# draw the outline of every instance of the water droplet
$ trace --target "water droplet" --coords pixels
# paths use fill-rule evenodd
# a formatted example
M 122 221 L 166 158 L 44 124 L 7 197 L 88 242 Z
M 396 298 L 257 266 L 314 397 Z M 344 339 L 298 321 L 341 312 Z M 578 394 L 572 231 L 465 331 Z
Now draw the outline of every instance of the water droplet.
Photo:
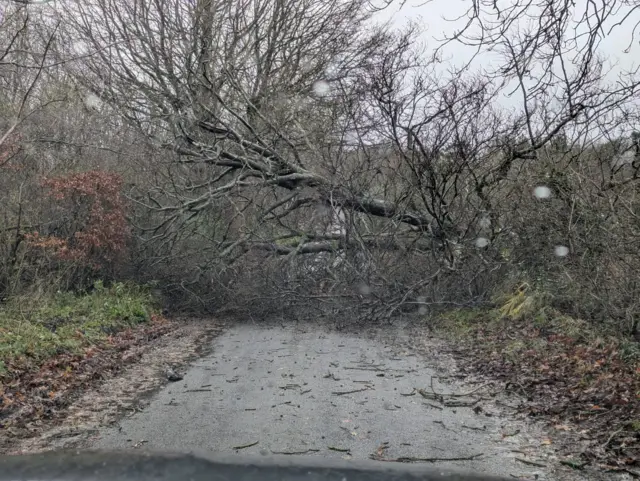
M 86 96 L 85 100 L 85 104 L 89 109 L 98 110 L 101 106 L 102 102 L 99 97 L 91 93 L 90 93 Z
M 315 94 L 316 95 L 321 97 L 325 96 L 329 94 L 331 90 L 331 86 L 330 85 L 327 81 L 323 80 L 318 80 L 320 81 L 316 81 L 313 85 L 313 90 Z
M 490 242 L 489 239 L 488 239 L 484 237 L 478 237 L 475 241 L 475 243 L 476 247 L 481 248 L 483 248 L 489 245 Z
M 419 310 L 418 311 L 420 315 L 425 315 L 429 312 L 428 311 L 426 306 L 420 306 Z
M 358 290 L 361 295 L 369 295 L 371 292 L 371 287 L 365 283 L 361 283 L 358 287 Z
M 483 216 L 479 221 L 479 226 L 482 228 L 486 229 L 490 227 L 491 223 L 491 221 L 489 217 L 487 216 Z
M 560 257 L 564 257 L 568 255 L 569 253 L 569 248 L 565 246 L 561 245 L 559 245 L 554 248 L 554 252 L 556 256 Z
M 551 197 L 551 190 L 549 187 L 545 186 L 537 186 L 534 190 L 534 195 L 539 199 L 546 199 Z

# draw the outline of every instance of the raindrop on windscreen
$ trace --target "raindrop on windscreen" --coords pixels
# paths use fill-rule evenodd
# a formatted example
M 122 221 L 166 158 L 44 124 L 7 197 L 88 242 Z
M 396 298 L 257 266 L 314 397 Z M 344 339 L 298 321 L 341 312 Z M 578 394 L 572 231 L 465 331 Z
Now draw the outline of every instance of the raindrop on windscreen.
M 481 248 L 483 248 L 489 245 L 490 242 L 489 239 L 488 239 L 484 237 L 478 237 L 475 241 L 475 243 L 476 247 Z
M 371 288 L 368 284 L 364 283 L 362 283 L 358 286 L 358 290 L 361 295 L 369 295 L 371 292 Z
M 546 199 L 551 197 L 551 190 L 549 187 L 543 186 L 537 186 L 534 190 L 534 195 L 539 199 Z
M 428 311 L 426 305 L 426 298 L 422 296 L 421 296 L 417 298 L 417 302 L 421 304 L 418 311 L 420 315 L 426 315 Z
M 329 94 L 331 89 L 330 85 L 327 81 L 323 80 L 318 80 L 320 81 L 316 81 L 313 85 L 313 90 L 315 94 L 316 95 L 321 97 L 325 96 Z
M 489 228 L 491 224 L 491 220 L 490 219 L 488 216 L 483 216 L 479 221 L 479 226 L 484 229 L 485 229 Z
M 90 93 L 86 96 L 85 101 L 85 103 L 86 107 L 90 109 L 97 110 L 100 108 L 102 103 L 99 97 L 91 93 Z
M 565 246 L 561 245 L 559 245 L 554 248 L 554 252 L 556 256 L 560 257 L 564 257 L 568 255 L 569 253 L 569 248 Z

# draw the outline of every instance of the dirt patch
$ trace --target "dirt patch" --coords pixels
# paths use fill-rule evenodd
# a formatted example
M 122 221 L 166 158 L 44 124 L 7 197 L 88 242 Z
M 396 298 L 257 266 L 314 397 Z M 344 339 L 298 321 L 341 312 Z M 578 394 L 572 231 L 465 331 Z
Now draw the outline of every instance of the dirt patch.
M 24 412 L 13 420 L 0 437 L 0 446 L 6 454 L 23 454 L 78 446 L 101 426 L 114 424 L 123 417 L 137 412 L 147 404 L 149 396 L 167 381 L 166 371 L 169 366 L 178 373 L 186 363 L 206 353 L 209 348 L 211 339 L 222 331 L 221 324 L 210 320 L 175 319 L 152 326 L 139 327 L 121 335 L 130 341 L 121 349 L 97 353 L 88 360 L 81 360 L 78 369 L 84 382 L 78 382 L 66 389 L 64 396 L 72 401 L 57 408 L 49 417 L 29 416 L 29 412 Z

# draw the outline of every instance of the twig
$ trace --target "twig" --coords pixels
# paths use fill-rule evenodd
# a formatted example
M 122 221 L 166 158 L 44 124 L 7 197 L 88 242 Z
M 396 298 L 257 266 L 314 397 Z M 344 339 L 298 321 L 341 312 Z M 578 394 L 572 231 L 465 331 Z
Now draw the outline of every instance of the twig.
M 185 393 L 192 392 L 210 392 L 213 390 L 211 389 L 189 389 L 184 391 Z
M 440 394 L 444 396 L 459 397 L 467 397 L 483 388 L 488 384 L 486 382 L 475 389 L 472 390 L 466 393 L 458 393 Z
M 237 450 L 248 448 L 256 445 L 260 442 L 258 441 L 252 443 L 236 446 L 232 447 L 232 449 Z
M 474 406 L 480 402 L 480 398 L 470 402 L 456 401 L 444 401 L 443 404 L 446 407 L 469 407 Z
M 398 393 L 402 396 L 414 396 L 416 394 L 416 390 L 414 389 L 413 388 L 412 392 L 408 393 Z
M 353 390 L 347 391 L 338 391 L 332 392 L 333 395 L 343 395 L 355 393 L 362 392 L 370 390 L 370 388 L 364 388 L 362 389 Z
M 427 392 L 422 389 L 416 389 L 416 390 L 423 398 L 428 399 L 435 399 L 439 400 L 440 398 L 440 396 L 434 393 L 434 394 L 427 393 Z
M 455 432 L 455 431 L 449 428 L 445 425 L 443 421 L 438 420 L 434 420 L 433 423 L 440 424 L 446 430 L 450 431 Z
M 317 449 L 308 449 L 304 451 L 271 451 L 272 454 L 281 455 L 297 455 L 306 454 L 312 452 L 318 452 L 321 450 Z
M 580 463 L 576 461 L 568 460 L 559 460 L 560 464 L 565 465 L 577 470 L 581 470 L 590 463 L 586 461 L 581 463 Z
M 610 469 L 610 471 L 619 472 L 624 472 L 631 475 L 632 477 L 636 478 L 640 478 L 640 472 L 632 470 L 628 468 L 621 467 L 619 468 Z
M 434 462 L 457 461 L 466 461 L 473 460 L 484 455 L 484 453 L 480 453 L 468 456 L 454 457 L 435 457 L 431 458 L 413 457 L 384 458 L 382 458 L 371 454 L 370 458 L 380 461 L 387 462 L 398 462 L 402 463 L 419 462 Z
M 343 369 L 348 370 L 353 370 L 372 371 L 389 371 L 390 369 L 373 368 L 357 367 L 352 367 L 346 366 L 348 367 L 343 367 Z
M 424 405 L 427 405 L 431 407 L 439 410 L 443 410 L 444 408 L 440 406 L 434 404 L 428 403 L 424 403 Z
M 472 430 L 483 431 L 487 430 L 486 429 L 486 426 L 478 427 L 470 426 L 462 424 L 461 427 L 464 428 Z
M 348 448 L 340 448 L 333 446 L 328 446 L 328 449 L 333 451 L 346 453 L 350 452 L 350 449 Z
M 548 465 L 534 461 L 528 460 L 521 458 L 516 457 L 514 459 L 522 463 L 539 467 L 545 467 Z
M 602 448 L 606 448 L 610 443 L 616 435 L 617 435 L 624 430 L 621 428 L 611 434 L 608 439 L 603 445 Z

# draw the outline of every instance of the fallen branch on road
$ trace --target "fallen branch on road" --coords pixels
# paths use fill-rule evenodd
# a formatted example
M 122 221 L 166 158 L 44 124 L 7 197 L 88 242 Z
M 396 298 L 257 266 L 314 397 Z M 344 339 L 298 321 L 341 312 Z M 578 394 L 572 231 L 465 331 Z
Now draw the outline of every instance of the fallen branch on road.
M 370 455 L 370 458 L 378 461 L 389 462 L 409 463 L 412 462 L 435 462 L 458 461 L 466 461 L 473 460 L 480 457 L 484 455 L 484 453 L 479 453 L 472 455 L 468 456 L 454 457 L 432 457 L 432 458 L 414 457 L 383 458 L 375 455 Z
M 584 468 L 590 463 L 586 461 L 584 462 L 579 462 L 571 460 L 559 460 L 560 464 L 570 467 L 573 469 L 580 470 L 584 469 Z
M 371 389 L 367 387 L 367 388 L 360 389 L 347 391 L 337 391 L 331 393 L 334 395 L 343 395 L 361 392 L 370 390 Z
M 486 426 L 477 427 L 473 426 L 466 425 L 462 424 L 461 427 L 464 428 L 472 430 L 481 431 L 486 431 Z
M 272 454 L 281 455 L 299 455 L 306 454 L 312 452 L 318 452 L 321 450 L 317 449 L 306 449 L 308 450 L 300 451 L 271 451 Z
M 330 450 L 338 452 L 346 453 L 350 453 L 350 449 L 348 448 L 342 448 L 331 446 L 326 447 Z
M 237 450 L 248 448 L 256 445 L 260 442 L 259 441 L 255 441 L 255 442 L 243 445 L 236 446 L 232 447 L 232 449 Z
M 546 467 L 546 464 L 544 464 L 539 462 L 528 460 L 521 458 L 516 457 L 515 460 L 520 462 L 526 464 L 538 467 Z

